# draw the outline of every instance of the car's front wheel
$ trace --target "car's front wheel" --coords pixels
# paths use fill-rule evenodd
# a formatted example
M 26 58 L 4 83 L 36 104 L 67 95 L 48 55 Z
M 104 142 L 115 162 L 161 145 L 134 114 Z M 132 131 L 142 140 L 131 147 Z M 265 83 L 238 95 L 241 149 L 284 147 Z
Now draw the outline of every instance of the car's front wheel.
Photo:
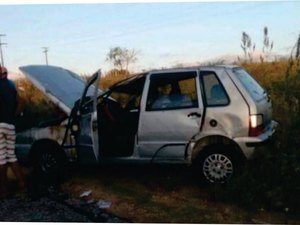
M 32 162 L 34 175 L 39 181 L 43 183 L 54 184 L 60 182 L 63 176 L 67 161 L 64 153 L 57 143 L 48 141 L 46 142 L 42 142 L 35 146 L 35 150 L 32 155 Z

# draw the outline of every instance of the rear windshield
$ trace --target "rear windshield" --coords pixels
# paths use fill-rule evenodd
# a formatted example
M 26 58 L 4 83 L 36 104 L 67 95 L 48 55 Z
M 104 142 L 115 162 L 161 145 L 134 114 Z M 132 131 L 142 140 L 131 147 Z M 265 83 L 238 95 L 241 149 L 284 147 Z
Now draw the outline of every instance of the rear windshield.
M 264 90 L 257 82 L 253 77 L 244 70 L 240 68 L 236 69 L 234 69 L 233 72 L 245 88 L 254 100 L 257 101 L 261 100 L 264 96 Z

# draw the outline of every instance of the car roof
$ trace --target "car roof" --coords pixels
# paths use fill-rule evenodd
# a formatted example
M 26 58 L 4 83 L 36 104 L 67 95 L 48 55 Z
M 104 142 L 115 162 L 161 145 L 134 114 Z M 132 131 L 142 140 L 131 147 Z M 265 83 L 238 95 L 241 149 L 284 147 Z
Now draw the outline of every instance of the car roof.
M 225 69 L 229 69 L 238 68 L 241 66 L 233 65 L 206 65 L 202 66 L 198 66 L 182 67 L 178 67 L 168 68 L 158 69 L 150 70 L 146 73 L 148 74 L 150 73 L 165 72 L 163 73 L 168 72 L 180 71 L 193 70 L 200 70 L 217 69 L 221 69 L 219 68 Z
M 184 67 L 177 67 L 169 68 L 157 69 L 149 70 L 146 72 L 135 74 L 128 78 L 124 80 L 122 80 L 112 85 L 109 89 L 120 90 L 124 87 L 132 83 L 142 79 L 148 76 L 153 73 L 159 73 L 178 72 L 182 71 L 182 72 L 191 70 L 203 70 L 222 69 L 228 69 L 239 68 L 239 66 L 235 65 L 206 65 L 208 66 L 204 66 Z

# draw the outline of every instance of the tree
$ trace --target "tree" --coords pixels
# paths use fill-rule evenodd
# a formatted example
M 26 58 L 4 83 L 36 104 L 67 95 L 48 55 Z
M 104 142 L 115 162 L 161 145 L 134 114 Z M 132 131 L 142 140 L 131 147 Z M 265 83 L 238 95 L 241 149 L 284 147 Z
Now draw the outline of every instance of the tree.
M 121 71 L 124 70 L 128 71 L 128 68 L 130 64 L 136 62 L 137 60 L 137 56 L 138 52 L 133 49 L 130 50 L 126 48 L 116 47 L 112 48 L 110 48 L 109 52 L 108 52 L 106 60 L 111 62 L 117 69 Z

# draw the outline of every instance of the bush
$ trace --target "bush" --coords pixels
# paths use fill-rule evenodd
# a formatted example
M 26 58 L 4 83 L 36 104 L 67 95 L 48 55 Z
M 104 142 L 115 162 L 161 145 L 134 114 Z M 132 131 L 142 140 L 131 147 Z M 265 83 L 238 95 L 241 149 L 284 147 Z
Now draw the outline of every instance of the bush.
M 21 100 L 21 104 L 23 105 L 23 113 L 17 117 L 16 126 L 17 132 L 33 127 L 38 126 L 40 122 L 41 122 L 61 117 L 66 115 L 61 111 L 61 109 L 56 106 L 40 91 L 36 88 L 28 80 L 24 79 L 19 79 L 16 83 Z
M 273 118 L 279 121 L 280 123 L 272 142 L 268 145 L 256 151 L 252 160 L 248 161 L 243 175 L 229 183 L 224 190 L 219 191 L 220 196 L 225 196 L 226 200 L 233 201 L 245 206 L 253 208 L 264 207 L 271 209 L 284 210 L 288 209 L 295 213 L 300 213 L 300 109 L 300 71 L 298 66 L 286 60 L 277 62 L 253 64 L 247 64 L 243 66 L 268 90 L 272 97 L 273 107 Z
M 100 85 L 102 89 L 106 89 L 108 88 L 119 81 L 123 80 L 130 77 L 131 76 L 129 72 L 126 70 L 118 70 L 114 69 L 110 71 L 102 78 L 101 77 Z

